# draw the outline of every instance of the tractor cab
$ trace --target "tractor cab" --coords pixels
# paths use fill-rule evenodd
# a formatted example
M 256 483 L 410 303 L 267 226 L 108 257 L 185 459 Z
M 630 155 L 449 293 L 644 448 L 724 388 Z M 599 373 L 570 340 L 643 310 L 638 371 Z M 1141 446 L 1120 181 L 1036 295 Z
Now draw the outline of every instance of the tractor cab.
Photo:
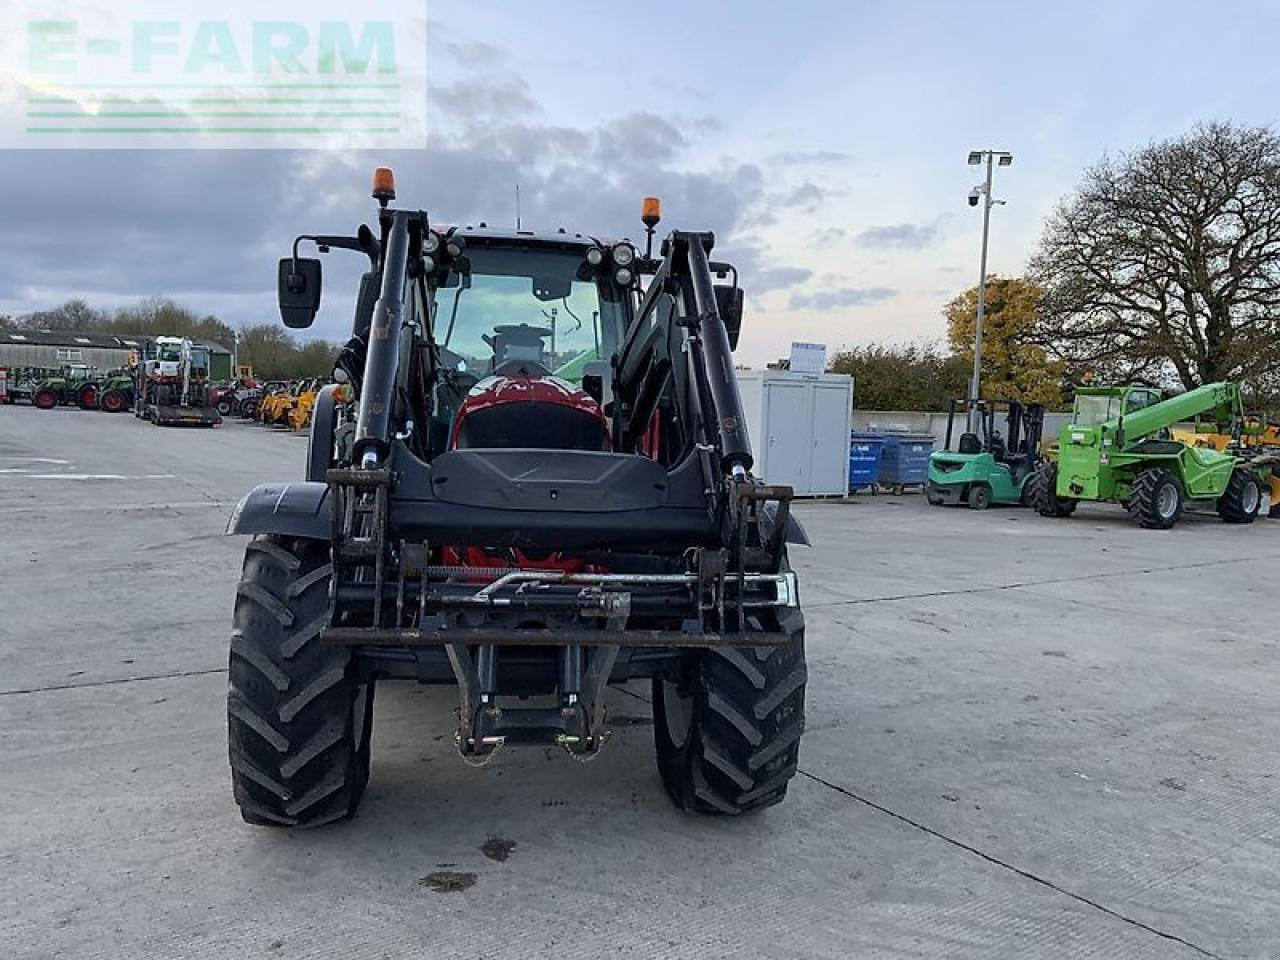
M 965 503 L 974 509 L 984 509 L 992 503 L 1022 503 L 1026 480 L 1034 473 L 1040 457 L 1039 451 L 1045 410 L 1041 404 L 1024 404 L 1019 401 L 971 401 L 960 399 L 952 401 L 949 410 L 945 449 L 931 455 L 926 495 L 930 503 L 937 505 Z M 977 431 L 957 432 L 958 421 L 962 424 L 976 423 Z

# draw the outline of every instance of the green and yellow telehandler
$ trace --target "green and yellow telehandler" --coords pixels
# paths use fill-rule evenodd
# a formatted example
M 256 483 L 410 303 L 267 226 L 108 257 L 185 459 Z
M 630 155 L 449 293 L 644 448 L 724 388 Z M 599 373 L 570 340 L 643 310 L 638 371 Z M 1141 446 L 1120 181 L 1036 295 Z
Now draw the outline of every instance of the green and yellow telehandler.
M 1082 500 L 1121 503 L 1141 527 L 1166 530 L 1176 524 L 1189 500 L 1211 503 L 1224 521 L 1237 524 L 1250 523 L 1257 517 L 1263 496 L 1263 478 L 1233 454 L 1174 441 L 1170 431 L 1175 424 L 1205 416 L 1211 417 L 1222 431 L 1238 437 L 1245 418 L 1239 386 L 1232 382 L 1211 383 L 1164 400 L 1157 389 L 1139 386 L 1109 387 L 1082 386 L 1076 390 L 1073 419 L 1061 429 L 1057 451 L 1047 457 L 1030 481 L 1029 501 L 1043 517 L 1068 517 Z

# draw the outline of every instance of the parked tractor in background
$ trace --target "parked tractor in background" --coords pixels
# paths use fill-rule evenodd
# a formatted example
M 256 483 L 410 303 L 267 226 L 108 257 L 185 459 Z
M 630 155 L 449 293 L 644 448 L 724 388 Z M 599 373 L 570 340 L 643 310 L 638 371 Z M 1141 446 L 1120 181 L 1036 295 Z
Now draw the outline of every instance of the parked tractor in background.
M 189 338 L 158 337 L 146 356 L 138 363 L 135 414 L 157 425 L 183 425 L 212 427 L 221 424 L 221 417 L 211 404 L 208 373 L 209 357 L 207 348 L 194 345 Z
M 1175 440 L 1199 447 L 1208 447 L 1235 455 L 1244 466 L 1257 472 L 1265 484 L 1269 496 L 1271 517 L 1280 519 L 1280 425 L 1257 415 L 1248 415 L 1238 438 L 1220 431 L 1216 423 L 1197 421 L 1191 430 L 1175 428 L 1172 433 Z
M 247 367 L 240 367 L 241 375 L 231 382 L 212 388 L 211 393 L 211 400 L 214 407 L 223 418 L 239 414 L 244 400 L 258 391 L 258 383 L 252 378 L 251 369 Z
M 48 410 L 61 405 L 76 406 L 86 410 L 97 409 L 99 390 L 99 372 L 96 367 L 83 364 L 70 364 L 62 366 L 57 374 L 44 378 L 35 384 L 31 396 L 32 404 L 38 408 Z
M 110 372 L 100 381 L 97 402 L 98 410 L 110 413 L 117 413 L 131 409 L 134 404 L 136 373 L 126 369 L 118 369 Z
M 612 683 L 651 679 L 658 771 L 674 804 L 703 814 L 740 814 L 780 802 L 796 772 L 807 675 L 797 579 L 787 563 L 788 544 L 809 542 L 790 510 L 792 489 L 756 482 L 733 360 L 743 301 L 734 267 L 710 260 L 713 234 L 673 231 L 653 258 L 630 245 L 574 233 L 435 227 L 420 209 L 395 210 L 389 170 L 376 175 L 377 231 L 362 226 L 355 236 L 301 236 L 278 269 L 282 315 L 288 327 L 309 327 L 320 303 L 321 262 L 298 256 L 298 242 L 361 252 L 368 258 L 350 339 L 314 409 L 306 479 L 258 486 L 237 505 L 228 532 L 252 535 L 236 597 L 229 670 L 228 727 L 234 797 L 248 823 L 275 826 L 314 826 L 354 816 L 369 777 L 374 685 L 393 678 L 456 687 L 458 724 L 452 740 L 464 758 L 480 762 L 506 742 L 555 743 L 578 758 L 594 755 L 608 738 L 604 691 Z M 335 426 L 341 391 L 359 398 L 355 424 Z M 651 234 L 659 219 L 656 201 L 646 201 L 644 221 Z
M 949 413 L 945 449 L 931 454 L 926 497 L 930 504 L 967 504 L 971 509 L 983 510 L 993 503 L 1026 505 L 1027 482 L 1040 464 L 1039 450 L 1044 419 L 1044 406 L 1013 401 L 979 401 L 976 409 L 979 433 L 961 432 L 953 452 L 952 443 L 957 417 L 966 422 L 971 411 L 968 400 L 952 400 Z M 1004 408 L 1004 433 L 996 427 L 997 411 Z
M 1226 523 L 1250 523 L 1257 517 L 1263 496 L 1263 477 L 1233 454 L 1179 442 L 1170 433 L 1175 424 L 1208 414 L 1224 433 L 1238 438 L 1245 418 L 1239 385 L 1225 382 L 1209 384 L 1162 401 L 1158 390 L 1143 386 L 1077 388 L 1072 421 L 1061 428 L 1058 447 L 1034 474 L 1030 495 L 1032 504 L 1043 517 L 1068 517 L 1082 501 L 1121 503 L 1141 527 L 1166 530 L 1176 524 L 1189 501 L 1210 504 Z

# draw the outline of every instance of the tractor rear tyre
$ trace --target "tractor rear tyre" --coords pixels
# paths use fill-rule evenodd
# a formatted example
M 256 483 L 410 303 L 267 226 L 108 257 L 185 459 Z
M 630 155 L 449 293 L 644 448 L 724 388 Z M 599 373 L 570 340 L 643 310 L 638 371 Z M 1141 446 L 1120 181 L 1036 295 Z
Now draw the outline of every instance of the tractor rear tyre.
M 1236 467 L 1233 471 L 1226 490 L 1217 502 L 1217 512 L 1221 519 L 1228 523 L 1237 524 L 1251 524 L 1259 515 L 1262 499 L 1263 482 L 1256 472 L 1244 467 Z
M 1147 529 L 1169 529 L 1177 523 L 1184 506 L 1184 494 L 1177 476 L 1170 470 L 1160 467 L 1152 467 L 1141 472 L 1133 485 L 1128 507 L 1130 513 L 1140 526 Z
M 58 404 L 58 395 L 56 391 L 47 388 L 38 390 L 32 395 L 32 405 L 40 409 L 45 410 L 54 409 Z
M 320 644 L 318 635 L 327 618 L 330 569 L 328 544 L 312 540 L 259 535 L 248 546 L 236 599 L 229 665 L 228 734 L 234 796 L 245 821 L 254 825 L 312 827 L 354 816 L 368 779 L 374 685 L 357 681 L 350 651 Z
M 792 608 L 764 628 L 786 633 L 789 641 L 782 646 L 757 648 L 725 647 L 702 651 L 689 660 L 686 674 L 677 682 L 659 677 L 653 680 L 653 705 L 657 761 L 663 785 L 676 807 L 692 812 L 735 815 L 780 803 L 797 768 L 799 742 L 803 733 L 806 673 L 803 614 Z
M 102 394 L 99 404 L 101 410 L 110 413 L 117 413 L 126 409 L 129 406 L 128 399 L 124 393 L 117 389 L 110 389 Z
M 983 484 L 973 484 L 970 488 L 967 499 L 968 506 L 972 509 L 977 510 L 985 510 L 989 508 L 992 502 L 992 494 L 990 488 Z
M 1028 504 L 1042 516 L 1054 518 L 1063 518 L 1071 516 L 1078 504 L 1076 500 L 1059 497 L 1057 493 L 1057 465 L 1052 462 L 1043 462 L 1024 483 L 1028 489 L 1025 495 Z

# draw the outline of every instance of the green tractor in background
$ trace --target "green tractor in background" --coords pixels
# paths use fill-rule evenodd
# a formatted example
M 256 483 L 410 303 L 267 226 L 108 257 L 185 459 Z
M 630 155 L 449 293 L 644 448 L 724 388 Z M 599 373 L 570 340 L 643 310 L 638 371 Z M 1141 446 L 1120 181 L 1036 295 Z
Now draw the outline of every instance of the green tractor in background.
M 136 373 L 126 369 L 119 369 L 109 372 L 99 385 L 98 409 L 111 414 L 133 409 L 136 385 L 135 381 Z
M 86 410 L 98 408 L 99 384 L 98 368 L 82 364 L 69 364 L 62 367 L 56 375 L 48 377 L 35 384 L 31 397 L 32 404 L 39 409 L 52 409 L 61 405 L 74 405 Z
M 1159 390 L 1141 386 L 1077 388 L 1072 422 L 1062 426 L 1057 451 L 1044 461 L 1031 480 L 1029 495 L 1032 506 L 1045 517 L 1069 517 L 1081 501 L 1121 503 L 1142 528 L 1169 529 L 1177 523 L 1188 501 L 1210 503 L 1227 523 L 1249 524 L 1258 516 L 1264 493 L 1264 478 L 1230 453 L 1174 441 L 1170 429 L 1176 424 L 1209 414 L 1223 432 L 1238 437 L 1244 421 L 1244 408 L 1238 384 L 1222 382 L 1209 384 L 1162 401 Z
M 1039 449 L 1044 421 L 1044 406 L 1013 401 L 983 401 L 953 400 L 950 406 L 945 449 L 932 454 L 929 463 L 929 477 L 925 491 L 928 502 L 935 505 L 966 504 L 973 509 L 982 510 L 994 503 L 1025 505 L 1026 484 L 1040 463 Z M 970 412 L 975 412 L 980 433 L 960 433 L 956 450 L 952 452 L 952 438 L 958 414 L 967 425 Z M 996 427 L 997 410 L 1004 410 L 1005 429 L 1003 435 Z

